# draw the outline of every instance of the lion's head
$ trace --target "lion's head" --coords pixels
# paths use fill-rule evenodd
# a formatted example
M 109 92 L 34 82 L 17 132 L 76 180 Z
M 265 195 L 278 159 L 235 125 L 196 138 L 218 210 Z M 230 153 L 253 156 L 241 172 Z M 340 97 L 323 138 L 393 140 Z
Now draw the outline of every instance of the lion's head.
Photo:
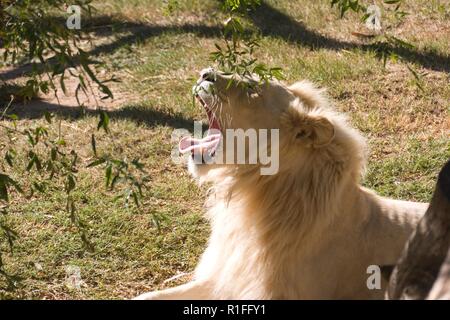
M 341 169 L 346 168 L 354 169 L 353 173 L 359 176 L 364 156 L 365 143 L 360 134 L 349 126 L 343 116 L 334 111 L 323 90 L 306 81 L 298 82 L 289 87 L 278 81 L 259 83 L 256 78 L 237 78 L 209 68 L 201 71 L 199 80 L 193 90 L 208 116 L 210 134 L 203 139 L 184 138 L 180 143 L 180 152 L 200 151 L 201 154 L 208 154 L 213 160 L 208 163 L 196 163 L 196 175 L 207 175 L 210 169 L 227 168 L 236 172 L 247 173 L 268 163 L 261 163 L 259 157 L 253 164 L 249 149 L 256 148 L 256 155 L 262 154 L 258 148 L 266 148 L 267 154 L 279 154 L 279 166 L 274 175 L 284 172 L 291 174 L 305 170 L 320 170 L 331 165 Z M 234 145 L 230 146 L 226 143 L 228 134 L 238 131 L 246 133 L 245 159 L 244 163 L 236 163 L 237 156 L 233 155 L 235 162 L 226 162 L 224 154 L 237 151 L 238 147 Z M 249 145 L 252 129 L 259 139 L 266 131 L 268 139 L 266 144 Z M 275 147 L 271 136 L 274 131 L 278 131 L 278 141 Z M 222 156 L 222 161 L 215 161 L 213 157 Z M 217 151 L 219 145 L 222 145 L 221 152 Z

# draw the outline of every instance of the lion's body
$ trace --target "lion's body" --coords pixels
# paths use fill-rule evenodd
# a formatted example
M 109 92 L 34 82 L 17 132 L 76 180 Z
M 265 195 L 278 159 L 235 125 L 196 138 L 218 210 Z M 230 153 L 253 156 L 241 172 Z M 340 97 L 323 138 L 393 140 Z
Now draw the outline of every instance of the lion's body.
M 333 111 L 322 91 L 305 81 L 284 89 L 275 85 L 262 92 L 263 100 L 258 100 L 258 105 L 266 105 L 261 112 L 265 112 L 277 101 L 289 101 L 264 117 L 264 113 L 253 123 L 251 117 L 244 125 L 245 117 L 239 117 L 240 123 L 234 127 L 280 128 L 280 169 L 276 175 L 260 176 L 258 165 L 230 166 L 213 166 L 190 163 L 190 172 L 198 179 L 211 182 L 213 187 L 207 203 L 208 217 L 211 223 L 212 231 L 207 247 L 196 269 L 193 281 L 180 287 L 144 294 L 138 298 L 157 299 L 363 299 L 383 298 L 386 282 L 382 281 L 382 288 L 370 290 L 367 285 L 368 267 L 372 265 L 382 266 L 395 264 L 408 237 L 427 208 L 427 204 L 385 199 L 360 186 L 359 181 L 365 162 L 365 142 L 358 132 L 350 127 L 342 116 Z M 239 105 L 244 111 L 246 101 L 239 100 Z M 237 113 L 239 109 L 227 110 L 222 112 Z M 292 134 L 300 129 L 300 134 Z
M 356 298 L 361 299 L 382 298 L 386 283 L 382 282 L 382 290 L 369 290 L 366 285 L 368 277 L 367 268 L 371 265 L 393 265 L 399 256 L 407 239 L 421 216 L 425 211 L 427 205 L 408 202 L 387 200 L 357 187 L 346 191 L 347 195 L 342 203 L 328 209 L 321 220 L 307 219 L 297 219 L 293 216 L 300 212 L 288 214 L 282 206 L 276 211 L 265 212 L 263 217 L 261 209 L 257 202 L 247 206 L 239 202 L 225 204 L 226 200 L 218 202 L 209 211 L 213 230 L 206 250 L 196 270 L 196 279 L 210 283 L 208 297 L 216 299 L 335 299 Z M 304 214 L 318 214 L 315 212 L 305 212 Z

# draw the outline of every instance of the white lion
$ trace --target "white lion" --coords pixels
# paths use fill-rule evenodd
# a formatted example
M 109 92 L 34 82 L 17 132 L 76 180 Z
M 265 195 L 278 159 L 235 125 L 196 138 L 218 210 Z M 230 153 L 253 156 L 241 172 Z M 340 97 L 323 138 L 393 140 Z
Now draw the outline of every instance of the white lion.
M 382 278 L 381 288 L 368 288 L 368 267 L 373 265 L 380 266 L 395 264 L 410 234 L 427 208 L 428 204 L 386 199 L 359 185 L 365 162 L 366 144 L 361 135 L 347 123 L 343 115 L 336 113 L 323 91 L 305 80 L 289 86 L 273 81 L 259 85 L 248 79 L 239 79 L 240 85 L 230 83 L 230 76 L 205 68 L 198 83 L 198 97 L 208 114 L 211 127 L 224 133 L 226 129 L 279 129 L 279 171 L 273 175 L 260 175 L 260 164 L 197 164 L 191 159 L 188 167 L 195 178 L 212 184 L 212 191 L 207 203 L 207 213 L 212 229 L 208 244 L 195 271 L 192 281 L 178 287 L 142 294 L 138 299 L 382 299 L 387 282 Z M 185 139 L 180 148 L 186 150 L 198 149 L 214 153 L 217 144 L 206 144 L 215 138 L 198 141 Z M 192 148 L 187 148 L 186 143 L 191 143 Z

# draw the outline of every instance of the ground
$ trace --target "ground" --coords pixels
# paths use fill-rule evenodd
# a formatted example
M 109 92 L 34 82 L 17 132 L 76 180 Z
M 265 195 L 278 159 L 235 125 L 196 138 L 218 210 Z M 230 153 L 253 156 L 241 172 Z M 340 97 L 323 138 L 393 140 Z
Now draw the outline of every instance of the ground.
M 47 195 L 25 199 L 13 196 L 9 221 L 19 234 L 13 254 L 4 256 L 5 270 L 20 277 L 15 288 L 7 288 L 5 280 L 0 277 L 0 298 L 55 299 L 127 299 L 143 292 L 175 284 L 178 280 L 167 283 L 163 281 L 180 273 L 192 271 L 205 245 L 209 230 L 202 214 L 206 188 L 199 188 L 188 175 L 184 167 L 173 163 L 170 156 L 173 145 L 170 140 L 173 129 L 182 127 L 193 130 L 193 121 L 206 118 L 199 106 L 193 106 L 190 90 L 201 69 L 212 64 L 208 57 L 216 42 L 220 42 L 222 23 L 226 18 L 219 10 L 217 1 L 179 1 L 179 6 L 172 14 L 168 14 L 159 0 L 105 0 L 95 2 L 98 17 L 89 23 L 96 39 L 92 52 L 106 62 L 107 71 L 116 74 L 123 82 L 113 85 L 116 101 L 99 101 L 100 106 L 109 112 L 113 139 L 129 157 L 140 157 L 150 174 L 151 181 L 145 193 L 141 211 L 114 200 L 114 194 L 104 188 L 103 172 L 84 169 L 79 172 L 79 186 L 75 194 L 81 218 L 89 224 L 89 236 L 96 250 L 87 252 L 64 209 L 64 192 L 55 187 Z M 351 123 L 361 131 L 367 139 L 370 149 L 367 170 L 362 183 L 385 196 L 425 202 L 429 200 L 440 168 L 450 156 L 449 134 L 450 130 L 450 1 L 407 0 L 403 10 L 409 13 L 402 22 L 396 21 L 388 11 L 383 15 L 393 26 L 391 33 L 414 44 L 414 48 L 398 52 L 400 59 L 388 61 L 385 67 L 366 39 L 354 34 L 365 30 L 357 14 L 350 13 L 342 19 L 326 0 L 315 1 L 267 0 L 250 18 L 262 34 L 261 46 L 257 52 L 258 58 L 270 65 L 283 67 L 287 83 L 306 78 L 326 88 L 339 110 L 347 113 Z M 76 107 L 73 99 L 60 97 L 61 107 L 52 97 L 43 97 L 41 101 L 15 107 L 11 110 L 20 116 L 19 127 L 45 122 L 38 117 L 44 109 L 53 111 L 62 122 L 62 130 L 68 141 L 80 150 L 82 162 L 90 162 L 90 136 L 97 124 L 94 101 L 88 102 L 85 110 Z M 0 71 L 0 78 L 15 82 L 20 74 L 14 66 L 5 66 Z M 80 288 L 69 286 L 74 267 L 79 268 Z M 408 66 L 420 73 L 423 90 L 419 88 Z M 20 180 L 32 179 L 19 170 L 14 176 Z

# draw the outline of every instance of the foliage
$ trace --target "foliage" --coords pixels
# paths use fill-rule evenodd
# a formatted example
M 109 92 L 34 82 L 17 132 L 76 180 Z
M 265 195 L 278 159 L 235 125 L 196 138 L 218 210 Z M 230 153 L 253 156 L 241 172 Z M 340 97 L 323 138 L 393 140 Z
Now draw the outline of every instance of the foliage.
M 86 94 L 89 87 L 94 84 L 103 95 L 102 99 L 112 98 L 114 96 L 106 84 L 110 81 L 116 81 L 113 77 L 106 80 L 98 79 L 94 68 L 99 66 L 100 62 L 90 59 L 89 54 L 83 48 L 83 42 L 89 41 L 89 36 L 81 29 L 69 29 L 66 25 L 67 2 L 63 0 L 1 0 L 0 5 L 0 45 L 4 50 L 2 58 L 5 63 L 18 63 L 29 62 L 31 66 L 31 72 L 28 80 L 22 90 L 21 95 L 29 100 L 40 92 L 47 94 L 51 89 L 56 95 L 58 83 L 61 90 L 66 94 L 65 77 L 74 77 L 78 79 L 78 85 L 76 91 L 76 98 L 82 91 Z M 90 0 L 76 0 L 71 3 L 80 7 L 82 15 L 90 16 L 93 10 Z
M 1 154 L 5 161 L 0 163 L 0 206 L 1 210 L 0 225 L 0 243 L 6 240 L 12 253 L 14 239 L 19 235 L 6 224 L 6 216 L 8 212 L 11 195 L 13 191 L 29 199 L 49 192 L 51 188 L 62 188 L 66 194 L 65 209 L 71 221 L 79 232 L 82 241 L 86 249 L 92 251 L 94 248 L 88 237 L 88 226 L 77 213 L 77 205 L 72 195 L 77 187 L 77 175 L 82 165 L 77 149 L 71 147 L 61 132 L 61 120 L 54 121 L 55 115 L 46 112 L 44 116 L 47 126 L 30 127 L 23 130 L 18 129 L 17 123 L 19 119 L 15 114 L 8 115 L 5 110 L 0 118 L 0 120 L 9 119 L 11 124 L 0 124 L 2 130 L 0 144 L 3 150 Z M 127 206 L 131 198 L 135 206 L 139 209 L 144 187 L 149 180 L 143 165 L 137 157 L 129 162 L 126 158 L 120 157 L 120 151 L 114 154 L 108 153 L 99 155 L 95 136 L 93 132 L 91 137 L 92 159 L 86 168 L 94 168 L 103 164 L 105 185 L 108 190 L 118 192 L 117 199 L 123 198 Z M 109 138 L 109 117 L 106 112 L 102 111 L 96 131 L 103 130 Z M 17 179 L 13 178 L 13 172 L 22 172 L 30 178 L 22 186 Z M 0 274 L 6 274 L 2 269 L 2 253 L 0 249 Z M 17 145 L 26 145 L 19 150 L 14 147 Z M 24 163 L 15 159 L 27 159 Z M 114 140 L 110 138 L 110 143 L 114 145 Z
M 58 87 L 65 91 L 64 81 L 69 76 L 76 77 L 79 81 L 76 94 L 87 91 L 92 83 L 104 94 L 104 99 L 113 96 L 106 84 L 115 79 L 99 80 L 96 76 L 96 68 L 101 66 L 101 62 L 92 60 L 84 45 L 85 40 L 89 40 L 88 35 L 81 30 L 70 30 L 65 27 L 65 21 L 56 15 L 65 11 L 64 0 L 0 0 L 0 46 L 5 49 L 4 61 L 11 63 L 29 62 L 32 66 L 29 80 L 17 96 L 30 98 L 40 92 L 56 91 Z M 18 129 L 18 117 L 5 111 L 0 118 L 9 120 L 8 126 L 0 125 L 0 156 L 4 161 L 0 161 L 0 249 L 3 241 L 12 253 L 14 240 L 20 235 L 8 225 L 8 212 L 16 199 L 38 197 L 54 187 L 63 189 L 66 196 L 64 206 L 69 217 L 80 233 L 81 238 L 87 249 L 93 249 L 89 239 L 89 227 L 78 214 L 81 203 L 77 203 L 73 196 L 78 187 L 78 171 L 84 164 L 78 153 L 61 134 L 60 123 L 51 113 L 43 115 L 48 125 Z M 216 45 L 217 51 L 212 53 L 212 59 L 226 72 L 246 77 L 257 73 L 262 81 L 282 77 L 281 69 L 266 66 L 255 58 L 255 53 L 261 43 L 257 33 L 247 28 L 245 16 L 260 5 L 260 0 L 223 0 L 222 7 L 229 17 L 224 26 L 222 41 Z M 111 123 L 107 112 L 101 111 L 97 128 L 92 128 L 91 137 L 92 156 L 86 166 L 92 170 L 101 170 L 104 180 L 104 188 L 117 194 L 117 199 L 122 199 L 126 205 L 135 205 L 139 210 L 146 183 L 150 180 L 139 159 L 128 159 L 121 155 L 120 146 L 114 146 L 114 140 L 110 135 Z M 385 62 L 396 57 L 393 48 L 411 48 L 412 45 L 383 31 L 372 43 Z M 339 9 L 342 17 L 348 10 L 363 14 L 367 8 L 358 0 L 333 0 L 332 4 Z M 111 152 L 101 152 L 96 137 L 103 133 L 113 148 Z M 83 7 L 83 14 L 90 14 L 92 8 L 89 0 L 73 2 Z M 383 1 L 388 5 L 394 5 L 400 19 L 404 14 L 397 7 L 402 1 Z M 172 13 L 177 4 L 177 0 L 167 0 L 167 13 Z M 24 184 L 14 175 L 21 171 L 30 179 Z M 420 75 L 408 65 L 418 84 L 421 84 Z M 0 275 L 4 275 L 2 256 L 0 250 Z M 28 160 L 24 163 L 18 159 Z
M 261 83 L 271 80 L 273 78 L 279 79 L 283 78 L 281 68 L 275 67 L 268 67 L 263 63 L 258 61 L 254 56 L 255 49 L 259 46 L 259 37 L 251 33 L 249 35 L 244 28 L 241 17 L 245 16 L 249 12 L 261 4 L 261 0 L 225 0 L 222 5 L 222 9 L 226 12 L 229 17 L 225 23 L 223 34 L 223 45 L 216 43 L 217 51 L 211 53 L 211 57 L 219 66 L 221 70 L 234 76 L 240 76 L 244 78 L 251 78 L 253 74 L 258 76 Z M 238 79 L 238 77 L 233 77 L 233 79 Z
M 396 54 L 394 49 L 412 49 L 416 47 L 414 45 L 391 34 L 387 30 L 392 29 L 389 27 L 385 27 L 378 31 L 380 33 L 375 37 L 374 44 L 375 50 L 378 56 L 382 59 L 384 66 L 386 65 L 388 59 L 397 60 L 401 60 L 402 58 Z M 347 11 L 352 11 L 358 13 L 363 13 L 361 20 L 364 22 L 368 20 L 372 15 L 369 11 L 367 6 L 359 0 L 331 0 L 331 5 L 332 7 L 336 6 L 339 11 L 341 19 L 343 18 Z M 383 0 L 382 3 L 388 6 L 394 6 L 393 10 L 396 18 L 401 19 L 409 13 L 401 10 L 401 6 L 404 0 Z M 414 83 L 416 84 L 417 88 L 423 91 L 422 80 L 420 74 L 410 65 L 405 60 L 404 62 L 414 78 Z
M 11 100 L 1 115 L 0 120 L 9 120 L 10 125 L 1 125 L 0 143 L 4 162 L 0 162 L 0 243 L 6 240 L 12 253 L 14 240 L 19 236 L 7 223 L 7 215 L 13 191 L 29 199 L 48 192 L 51 185 L 62 187 L 66 195 L 65 208 L 72 223 L 77 227 L 86 250 L 94 250 L 89 240 L 87 226 L 77 213 L 77 205 L 74 200 L 73 193 L 77 187 L 77 174 L 82 164 L 77 150 L 69 145 L 61 134 L 61 121 L 54 123 L 54 114 L 44 113 L 48 126 L 31 126 L 22 130 L 17 129 L 18 116 L 6 113 L 10 105 L 17 96 L 28 100 L 41 93 L 47 94 L 52 90 L 56 96 L 59 87 L 66 95 L 65 79 L 69 76 L 78 79 L 75 95 L 79 104 L 79 95 L 82 91 L 86 96 L 94 83 L 103 96 L 103 100 L 114 96 L 106 84 L 110 81 L 116 81 L 113 77 L 106 80 L 97 79 L 96 70 L 102 62 L 92 60 L 82 46 L 90 38 L 82 30 L 70 29 L 66 27 L 64 16 L 57 15 L 67 10 L 66 0 L 1 0 L 0 5 L 0 45 L 3 49 L 3 62 L 14 64 L 28 62 L 31 66 L 31 72 L 25 86 L 17 87 L 4 83 L 3 88 L 12 88 Z M 117 198 L 124 198 L 127 205 L 130 199 L 139 208 L 143 185 L 148 181 L 143 165 L 136 158 L 130 162 L 120 155 L 120 150 L 116 147 L 116 154 L 98 155 L 95 137 L 92 133 L 92 149 L 95 160 L 87 167 L 93 168 L 102 164 L 105 172 L 106 187 L 112 191 L 119 189 Z M 75 0 L 72 4 L 80 7 L 84 15 L 90 16 L 93 10 L 90 0 Z M 103 129 L 109 135 L 109 118 L 106 112 L 101 111 L 97 130 Z M 25 189 L 13 176 L 14 170 L 33 177 Z M 0 249 L 0 275 L 8 276 L 3 269 L 2 253 Z M 26 166 L 20 169 L 21 163 L 15 159 L 27 158 Z M 134 172 L 133 168 L 138 169 L 139 173 Z

